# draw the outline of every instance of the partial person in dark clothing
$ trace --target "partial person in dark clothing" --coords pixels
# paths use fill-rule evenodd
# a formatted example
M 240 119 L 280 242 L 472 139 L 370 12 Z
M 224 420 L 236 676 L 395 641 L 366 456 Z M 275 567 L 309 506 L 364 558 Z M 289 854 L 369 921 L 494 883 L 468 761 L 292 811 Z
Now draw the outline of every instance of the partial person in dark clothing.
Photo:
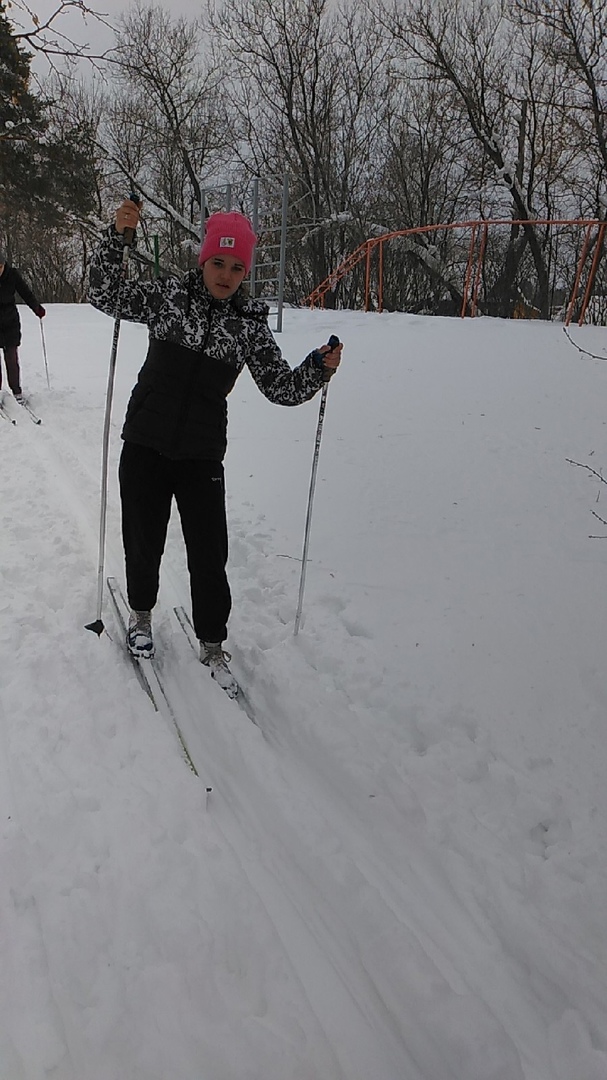
M 16 268 L 8 264 L 5 252 L 0 249 L 0 347 L 4 353 L 8 385 L 17 400 L 23 400 L 18 351 L 21 341 L 21 323 L 15 297 L 16 292 L 41 320 L 46 312 L 24 280 Z M 0 364 L 0 390 L 2 386 L 2 369 Z
M 93 305 L 108 314 L 147 324 L 149 333 L 148 353 L 129 401 L 122 433 L 124 442 L 119 469 L 127 590 L 131 613 L 127 641 L 131 654 L 144 659 L 154 655 L 150 615 L 157 599 L 160 569 L 173 497 L 180 513 L 190 577 L 193 625 L 201 646 L 201 660 L 231 697 L 238 691 L 222 647 L 232 602 L 226 572 L 228 550 L 223 461 L 227 443 L 227 398 L 245 364 L 263 394 L 272 402 L 292 407 L 314 397 L 340 364 L 342 345 L 314 350 L 293 370 L 283 357 L 268 325 L 268 306 L 249 298 L 241 287 L 251 265 L 256 238 L 249 220 L 240 213 L 215 213 L 208 218 L 196 270 L 147 282 L 122 281 L 123 230 L 137 228 L 140 207 L 132 200 L 125 200 L 91 261 L 89 299 Z

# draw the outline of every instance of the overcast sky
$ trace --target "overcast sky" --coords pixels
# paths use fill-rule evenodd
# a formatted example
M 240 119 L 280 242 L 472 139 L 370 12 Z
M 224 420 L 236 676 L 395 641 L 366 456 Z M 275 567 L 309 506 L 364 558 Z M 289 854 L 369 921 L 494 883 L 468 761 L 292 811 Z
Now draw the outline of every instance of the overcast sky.
M 55 30 L 62 33 L 80 43 L 87 43 L 92 51 L 99 53 L 111 47 L 115 41 L 111 29 L 96 19 L 89 16 L 85 18 L 75 11 L 68 11 L 60 16 L 54 23 Z M 118 23 L 121 14 L 128 10 L 131 5 L 128 0 L 85 0 L 86 5 L 104 17 L 108 23 L 114 25 Z M 193 20 L 201 13 L 201 0 L 155 0 L 154 6 L 161 7 L 174 16 L 182 15 Z M 57 10 L 58 4 L 57 0 L 35 0 L 31 5 L 31 10 L 42 24 Z M 15 26 L 19 25 L 28 31 L 32 29 L 32 20 L 15 5 L 8 14 Z M 37 62 L 34 67 L 40 67 Z

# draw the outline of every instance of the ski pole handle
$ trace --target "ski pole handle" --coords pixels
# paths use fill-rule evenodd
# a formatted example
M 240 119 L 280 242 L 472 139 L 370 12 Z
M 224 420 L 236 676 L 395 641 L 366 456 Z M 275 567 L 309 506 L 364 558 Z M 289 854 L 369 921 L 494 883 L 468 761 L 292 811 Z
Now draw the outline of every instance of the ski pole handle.
M 123 241 L 125 246 L 130 247 L 133 243 L 135 232 L 135 228 L 125 227 L 123 234 Z M 128 199 L 133 202 L 139 207 L 140 201 L 137 193 L 131 191 L 128 196 Z
M 336 335 L 332 334 L 328 340 L 327 345 L 330 352 L 340 344 L 340 340 Z M 324 354 L 319 350 L 314 350 L 313 357 L 320 367 L 324 365 Z M 334 373 L 331 369 L 331 371 L 324 370 L 324 381 L 328 382 Z

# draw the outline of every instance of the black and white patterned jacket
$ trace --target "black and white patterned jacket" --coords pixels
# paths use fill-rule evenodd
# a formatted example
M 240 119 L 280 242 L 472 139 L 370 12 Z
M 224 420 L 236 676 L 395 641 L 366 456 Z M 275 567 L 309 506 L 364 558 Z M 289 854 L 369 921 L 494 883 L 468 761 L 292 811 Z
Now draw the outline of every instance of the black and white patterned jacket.
M 245 364 L 264 395 L 274 403 L 293 407 L 310 399 L 323 386 L 323 372 L 311 354 L 294 370 L 283 357 L 267 323 L 268 309 L 264 303 L 247 298 L 240 290 L 227 300 L 215 300 L 206 289 L 199 269 L 147 282 L 122 281 L 121 267 L 123 239 L 112 225 L 92 256 L 89 283 L 90 304 L 109 315 L 147 324 L 149 332 L 148 353 L 129 401 L 122 434 L 123 439 L 152 448 L 171 458 L 222 460 L 227 446 L 227 398 Z

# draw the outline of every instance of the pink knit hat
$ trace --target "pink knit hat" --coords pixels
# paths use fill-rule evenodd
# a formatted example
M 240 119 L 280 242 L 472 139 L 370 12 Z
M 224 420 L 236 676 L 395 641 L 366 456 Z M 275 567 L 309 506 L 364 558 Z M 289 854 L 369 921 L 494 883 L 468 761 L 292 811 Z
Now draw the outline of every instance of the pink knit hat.
M 248 274 L 251 265 L 253 250 L 257 239 L 249 219 L 245 216 L 237 212 L 216 212 L 207 219 L 205 233 L 199 255 L 198 262 L 200 266 L 210 258 L 220 255 L 226 255 L 242 261 Z

